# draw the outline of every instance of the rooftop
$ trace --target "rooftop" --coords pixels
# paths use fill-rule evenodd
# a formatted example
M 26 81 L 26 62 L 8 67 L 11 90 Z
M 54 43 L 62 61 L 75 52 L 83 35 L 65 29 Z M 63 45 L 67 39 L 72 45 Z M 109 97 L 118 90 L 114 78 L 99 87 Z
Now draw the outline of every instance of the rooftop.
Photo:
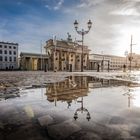
M 18 45 L 18 43 L 8 42 L 1 41 L 0 44 L 4 44 L 13 45 Z
M 46 56 L 48 55 L 44 54 L 39 53 L 41 54 L 37 53 L 30 53 L 26 52 L 22 52 L 21 51 L 20 56 L 35 56 L 39 57 L 43 56 L 44 57 L 48 57 Z

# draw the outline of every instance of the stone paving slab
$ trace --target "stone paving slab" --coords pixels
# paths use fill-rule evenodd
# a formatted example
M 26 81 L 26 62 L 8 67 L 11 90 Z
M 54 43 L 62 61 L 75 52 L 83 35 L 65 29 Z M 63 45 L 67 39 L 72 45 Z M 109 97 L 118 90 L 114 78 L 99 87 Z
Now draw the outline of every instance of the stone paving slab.
M 38 119 L 40 125 L 44 127 L 50 125 L 48 124 L 52 124 L 53 123 L 53 119 L 50 115 L 47 115 L 43 116 L 39 118 Z
M 47 127 L 49 136 L 53 138 L 55 140 L 63 140 L 67 138 L 69 136 L 76 132 L 80 131 L 81 129 L 80 127 L 71 120 L 70 120 L 63 122 L 59 124 L 53 125 Z
M 78 131 L 80 132 L 75 133 L 66 139 L 67 140 L 102 140 L 102 138 L 100 136 L 93 132 L 82 131 Z
M 6 140 L 49 140 L 49 138 L 43 136 L 41 131 L 39 127 L 35 125 L 29 124 L 28 125 L 21 127 L 16 131 L 6 136 Z

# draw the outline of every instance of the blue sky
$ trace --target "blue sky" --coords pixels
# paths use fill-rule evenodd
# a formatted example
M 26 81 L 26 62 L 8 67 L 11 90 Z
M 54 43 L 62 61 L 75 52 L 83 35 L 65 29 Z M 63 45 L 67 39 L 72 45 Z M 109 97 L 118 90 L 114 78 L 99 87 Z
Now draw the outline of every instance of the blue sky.
M 46 40 L 52 38 L 55 34 L 58 39 L 66 39 L 68 31 L 72 35 L 73 39 L 75 38 L 80 39 L 80 37 L 75 31 L 73 25 L 74 20 L 77 19 L 80 24 L 80 29 L 82 28 L 87 29 L 87 24 L 88 19 L 92 19 L 93 25 L 89 34 L 85 36 L 85 40 L 84 43 L 89 46 L 93 53 L 101 53 L 108 54 L 123 55 L 125 50 L 129 51 L 130 39 L 130 35 L 133 34 L 134 41 L 137 45 L 133 50 L 138 53 L 140 53 L 139 45 L 140 39 L 139 40 L 140 32 L 140 0 L 0 0 L 0 40 L 2 41 L 15 42 L 19 43 L 19 51 L 30 52 L 40 53 L 40 47 L 41 41 L 44 46 Z

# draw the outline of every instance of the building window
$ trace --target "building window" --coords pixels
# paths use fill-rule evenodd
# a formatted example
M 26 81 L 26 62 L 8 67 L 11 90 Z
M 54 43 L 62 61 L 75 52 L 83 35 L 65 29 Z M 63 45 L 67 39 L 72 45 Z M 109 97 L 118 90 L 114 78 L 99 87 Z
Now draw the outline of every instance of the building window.
M 14 57 L 14 62 L 16 62 L 16 57 Z
M 0 57 L 0 61 L 3 61 L 3 57 L 1 55 Z
M 73 61 L 73 59 L 70 60 Z
M 13 48 L 16 49 L 15 45 Z
M 9 49 L 11 49 L 11 46 L 9 46 Z
M 2 45 L 0 45 L 0 48 L 2 48 Z
M 11 53 L 13 52 L 9 51 L 9 55 L 13 54 Z
M 73 54 L 70 56 L 73 57 Z
M 54 59 L 57 60 L 58 60 L 58 58 Z
M 60 59 L 63 61 L 65 61 L 65 58 Z
M 2 50 L 0 50 L 0 54 L 2 54 Z
M 5 49 L 4 54 L 7 54 L 7 50 L 6 51 Z
M 14 55 L 16 55 L 16 51 L 14 51 Z
M 12 57 L 9 57 L 9 61 L 12 62 Z
M 6 44 L 4 47 L 5 48 L 7 48 Z
M 65 55 L 65 53 L 63 53 L 63 58 Z
M 7 61 L 7 57 L 5 55 L 5 61 Z

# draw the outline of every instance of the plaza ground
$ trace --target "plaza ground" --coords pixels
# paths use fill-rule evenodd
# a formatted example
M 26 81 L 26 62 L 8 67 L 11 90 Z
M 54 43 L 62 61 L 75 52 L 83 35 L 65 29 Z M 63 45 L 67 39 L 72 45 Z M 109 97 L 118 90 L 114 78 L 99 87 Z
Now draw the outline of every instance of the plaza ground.
M 47 140 L 95 140 L 136 140 L 140 139 L 139 131 L 140 127 L 139 119 L 140 113 L 139 109 L 140 107 L 140 97 L 139 93 L 140 91 L 139 82 L 140 72 L 110 72 L 111 73 L 105 72 L 59 72 L 41 72 L 28 71 L 24 72 L 20 71 L 15 71 L 11 72 L 0 72 L 0 118 L 0 139 L 3 140 L 7 139 L 8 140 Z M 115 84 L 112 85 L 107 83 L 109 85 L 105 86 L 101 85 L 99 88 L 95 88 L 91 85 L 86 89 L 87 94 L 83 95 L 83 90 L 81 89 L 77 90 L 78 87 L 74 86 L 69 93 L 75 98 L 69 103 L 66 95 L 62 96 L 61 100 L 56 101 L 49 101 L 47 92 L 48 88 L 48 83 L 52 83 L 51 87 L 54 87 L 56 82 L 59 83 L 69 79 L 72 76 L 84 76 L 97 78 L 101 79 L 112 80 L 117 80 L 122 83 L 121 85 Z M 77 120 L 74 119 L 74 115 L 76 110 L 80 107 L 83 101 L 84 108 L 88 109 L 91 118 L 88 122 L 86 114 L 82 111 L 78 112 L 78 116 Z M 74 97 L 73 92 L 75 91 L 77 92 Z M 52 98 L 57 95 L 52 94 Z M 78 83 L 81 83 L 80 79 Z M 90 83 L 87 81 L 88 85 Z
M 61 81 L 65 79 L 66 77 L 71 76 L 90 76 L 99 77 L 97 78 L 113 79 L 126 81 L 130 81 L 139 83 L 140 73 L 139 71 L 135 71 L 130 73 L 128 72 L 117 71 L 109 72 L 94 72 L 90 71 L 82 72 L 52 72 L 34 71 L 14 71 L 10 72 L 6 71 L 1 71 L 0 74 L 0 88 L 7 87 L 17 87 L 28 86 L 32 85 L 37 84 L 51 83 Z

